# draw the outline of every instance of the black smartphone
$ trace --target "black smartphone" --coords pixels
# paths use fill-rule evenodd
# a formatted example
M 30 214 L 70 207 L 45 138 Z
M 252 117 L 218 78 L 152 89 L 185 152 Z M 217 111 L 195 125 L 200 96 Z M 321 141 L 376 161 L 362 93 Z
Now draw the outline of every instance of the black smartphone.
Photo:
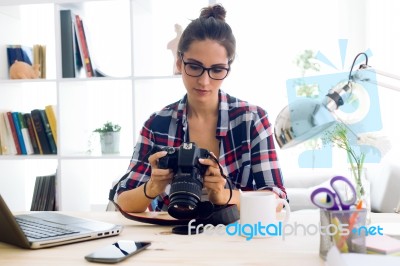
M 137 242 L 130 240 L 120 240 L 112 244 L 97 250 L 92 253 L 85 256 L 85 259 L 92 262 L 111 263 L 116 263 L 121 261 L 143 250 L 152 244 L 149 242 Z

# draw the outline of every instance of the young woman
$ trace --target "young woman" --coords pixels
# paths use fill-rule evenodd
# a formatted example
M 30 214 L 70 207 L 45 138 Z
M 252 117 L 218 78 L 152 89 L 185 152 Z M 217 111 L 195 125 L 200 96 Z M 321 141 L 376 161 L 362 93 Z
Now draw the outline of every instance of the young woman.
M 208 166 L 202 181 L 209 201 L 217 205 L 223 205 L 227 203 L 239 205 L 239 190 L 271 190 L 279 197 L 286 199 L 286 194 L 274 145 L 272 129 L 265 110 L 230 96 L 220 89 L 224 79 L 228 76 L 235 54 L 235 38 L 230 27 L 225 21 L 226 10 L 220 5 L 215 5 L 202 9 L 200 17 L 191 22 L 183 32 L 178 45 L 176 68 L 181 74 L 186 93 L 181 100 L 171 104 L 154 114 L 145 122 L 134 150 L 128 171 L 130 172 L 126 179 L 121 181 L 118 187 L 118 204 L 125 212 L 142 212 L 147 209 L 159 211 L 164 211 L 168 208 L 170 184 L 174 174 L 171 169 L 159 169 L 158 164 L 159 159 L 166 155 L 166 150 L 150 154 L 154 146 L 162 146 L 179 147 L 182 143 L 193 142 L 199 147 L 212 153 L 217 159 L 218 163 L 210 158 L 200 159 L 199 163 Z M 234 188 L 232 195 L 223 174 L 224 172 Z

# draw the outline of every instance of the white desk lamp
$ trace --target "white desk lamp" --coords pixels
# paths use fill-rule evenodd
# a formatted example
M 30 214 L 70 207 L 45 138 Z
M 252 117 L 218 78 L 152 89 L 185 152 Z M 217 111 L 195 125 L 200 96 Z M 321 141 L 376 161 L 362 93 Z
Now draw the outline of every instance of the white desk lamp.
M 348 82 L 343 86 L 337 86 L 329 91 L 325 98 L 321 101 L 313 99 L 307 98 L 297 100 L 291 103 L 283 109 L 278 115 L 275 124 L 274 132 L 276 140 L 281 149 L 292 147 L 316 136 L 323 132 L 338 122 L 332 112 L 339 108 L 351 94 L 352 86 L 358 82 L 369 82 L 378 86 L 388 88 L 393 90 L 400 91 L 400 87 L 386 83 L 373 81 L 369 77 L 369 72 L 373 72 L 379 75 L 393 80 L 400 81 L 400 76 L 395 75 L 382 71 L 371 68 L 368 64 L 368 56 L 364 53 L 359 53 L 354 60 L 350 72 Z M 365 64 L 361 64 L 358 70 L 353 74 L 353 69 L 356 61 L 360 55 L 366 56 Z M 394 212 L 400 213 L 400 201 Z

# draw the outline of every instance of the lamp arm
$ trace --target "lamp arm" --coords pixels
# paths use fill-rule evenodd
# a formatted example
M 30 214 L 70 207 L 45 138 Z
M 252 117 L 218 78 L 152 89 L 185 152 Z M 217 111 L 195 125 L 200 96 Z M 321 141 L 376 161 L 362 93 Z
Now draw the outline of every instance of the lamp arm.
M 366 64 L 361 64 L 359 68 L 354 75 L 351 76 L 351 79 L 356 82 L 359 81 L 363 82 L 367 82 L 390 89 L 398 91 L 400 91 L 400 87 L 398 86 L 379 81 L 370 80 L 368 77 L 364 77 L 363 72 L 364 71 L 374 72 L 375 73 L 381 76 L 389 78 L 396 81 L 400 81 L 400 76 L 390 73 L 381 70 L 375 69 Z

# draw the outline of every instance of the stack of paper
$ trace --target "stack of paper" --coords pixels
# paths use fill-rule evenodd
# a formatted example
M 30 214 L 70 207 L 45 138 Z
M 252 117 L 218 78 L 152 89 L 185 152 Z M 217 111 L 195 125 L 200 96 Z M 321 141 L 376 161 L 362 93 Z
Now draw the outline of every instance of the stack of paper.
M 387 235 L 370 235 L 366 237 L 366 244 L 367 252 L 373 254 L 397 255 L 400 255 L 400 240 L 394 238 Z
M 329 251 L 327 255 L 326 264 L 328 266 L 352 266 L 356 265 L 369 266 L 374 266 L 378 265 L 385 266 L 396 266 L 400 265 L 400 257 L 396 256 L 380 255 L 365 254 L 351 253 L 340 253 L 336 246 L 333 246 Z

